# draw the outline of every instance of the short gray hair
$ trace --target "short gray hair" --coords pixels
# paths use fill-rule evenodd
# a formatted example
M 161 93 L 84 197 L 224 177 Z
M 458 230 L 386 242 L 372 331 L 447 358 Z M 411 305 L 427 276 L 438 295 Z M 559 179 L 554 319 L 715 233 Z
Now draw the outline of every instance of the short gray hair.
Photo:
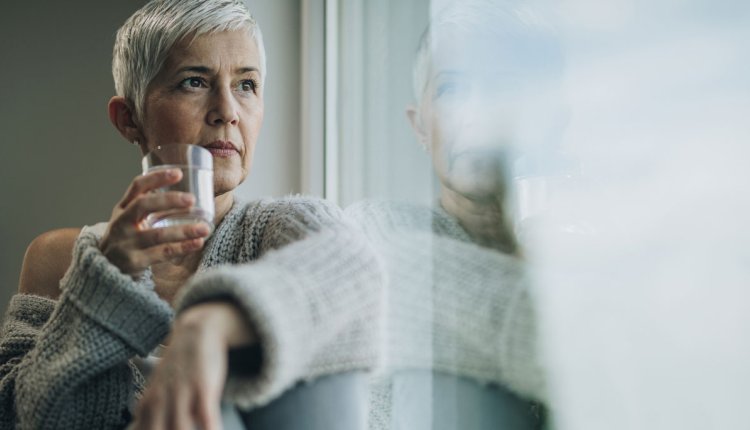
M 159 72 L 174 45 L 188 36 L 196 37 L 205 34 L 246 29 L 257 44 L 259 52 L 261 79 L 265 81 L 266 71 L 266 57 L 260 28 L 242 0 L 152 0 L 132 15 L 117 32 L 113 53 L 112 71 L 117 95 L 124 97 L 133 103 L 137 119 L 143 112 L 147 87 Z
M 505 37 L 518 51 L 530 48 L 537 50 L 536 66 L 542 62 L 554 72 L 559 72 L 563 66 L 562 53 L 556 30 L 548 19 L 542 16 L 538 8 L 496 0 L 454 0 L 433 15 L 427 28 L 421 36 L 413 64 L 413 92 L 418 106 L 429 84 L 432 61 L 432 53 L 435 48 L 436 35 L 448 28 L 454 32 L 494 37 Z

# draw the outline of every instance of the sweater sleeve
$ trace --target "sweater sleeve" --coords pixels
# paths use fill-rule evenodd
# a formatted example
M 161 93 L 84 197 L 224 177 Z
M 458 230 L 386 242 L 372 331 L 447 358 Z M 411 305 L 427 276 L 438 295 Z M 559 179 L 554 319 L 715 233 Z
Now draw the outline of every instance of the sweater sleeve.
M 2 361 L 1 387 L 4 428 L 35 429 L 61 428 L 72 429 L 99 429 L 122 428 L 128 419 L 127 409 L 134 393 L 135 387 L 129 360 L 136 354 L 146 355 L 168 333 L 172 310 L 156 296 L 149 281 L 135 282 L 108 262 L 98 249 L 98 238 L 84 230 L 76 242 L 71 266 L 61 282 L 62 293 L 58 302 L 18 294 L 13 300 L 4 324 L 0 350 Z
M 411 368 L 433 369 L 472 378 L 482 383 L 493 383 L 505 386 L 524 397 L 536 400 L 544 400 L 544 377 L 538 356 L 536 320 L 530 294 L 528 279 L 515 258 L 473 244 L 419 232 L 402 233 L 378 242 L 377 248 L 382 252 L 389 278 L 387 310 L 387 367 L 392 371 Z
M 305 238 L 316 232 L 346 228 L 343 213 L 339 207 L 329 201 L 307 197 L 296 196 L 279 199 L 268 205 L 262 210 L 261 216 L 265 221 L 258 252 L 261 256 L 266 252 L 282 247 Z
M 179 312 L 192 305 L 209 300 L 229 300 L 240 307 L 257 335 L 262 352 L 260 371 L 254 374 L 230 373 L 225 390 L 225 396 L 240 407 L 249 408 L 266 404 L 298 381 L 311 379 L 325 374 L 371 368 L 376 362 L 383 283 L 381 265 L 370 246 L 358 232 L 343 220 L 340 210 L 322 201 L 309 199 L 279 201 L 272 209 L 262 236 L 260 258 L 250 263 L 223 267 L 199 274 L 186 286 L 176 308 Z
M 0 428 L 7 429 L 12 429 L 16 427 L 15 407 L 15 382 L 20 364 L 27 354 L 34 348 L 37 336 L 53 311 L 56 302 L 47 298 L 36 296 L 19 294 L 11 298 L 0 336 L 0 409 Z
M 384 366 L 390 372 L 413 368 L 431 369 L 472 378 L 482 383 L 502 384 L 525 398 L 544 400 L 546 387 L 538 346 L 537 326 L 528 276 L 519 258 L 471 243 L 457 225 L 451 226 L 451 220 L 425 216 L 425 211 L 369 202 L 364 202 L 346 210 L 347 214 L 359 224 L 382 259 L 388 279 L 385 327 L 386 356 Z

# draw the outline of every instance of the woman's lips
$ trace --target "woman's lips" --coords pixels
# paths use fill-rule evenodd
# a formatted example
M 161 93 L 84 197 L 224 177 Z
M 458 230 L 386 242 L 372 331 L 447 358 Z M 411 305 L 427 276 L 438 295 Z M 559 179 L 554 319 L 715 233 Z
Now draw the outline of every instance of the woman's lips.
M 239 153 L 235 150 L 236 149 L 207 147 L 206 149 L 208 149 L 214 157 L 218 157 L 225 158 L 230 157 L 234 155 L 237 155 Z
M 226 141 L 216 141 L 204 146 L 215 157 L 225 158 L 234 156 L 240 154 L 232 142 Z

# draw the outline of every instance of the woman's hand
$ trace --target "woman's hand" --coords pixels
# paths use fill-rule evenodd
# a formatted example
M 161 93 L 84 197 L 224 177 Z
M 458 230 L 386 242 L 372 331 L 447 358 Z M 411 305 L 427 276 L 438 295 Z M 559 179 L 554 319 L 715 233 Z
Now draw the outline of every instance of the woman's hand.
M 197 305 L 185 311 L 176 320 L 164 355 L 150 378 L 147 389 L 137 407 L 134 424 L 134 429 L 193 429 L 212 430 L 221 428 L 220 402 L 227 371 L 227 358 L 229 348 L 247 345 L 254 341 L 254 336 L 240 311 L 232 303 L 216 302 Z
M 195 203 L 194 196 L 188 193 L 178 192 L 150 193 L 150 191 L 179 182 L 183 173 L 177 168 L 149 173 L 135 178 L 122 199 L 114 209 L 107 229 L 101 241 L 100 248 L 107 259 L 124 273 L 135 276 L 141 273 L 152 264 L 167 261 L 172 258 L 184 255 L 201 249 L 210 231 L 209 227 L 201 223 L 153 229 L 142 229 L 141 226 L 145 218 L 151 213 L 174 209 L 187 208 Z

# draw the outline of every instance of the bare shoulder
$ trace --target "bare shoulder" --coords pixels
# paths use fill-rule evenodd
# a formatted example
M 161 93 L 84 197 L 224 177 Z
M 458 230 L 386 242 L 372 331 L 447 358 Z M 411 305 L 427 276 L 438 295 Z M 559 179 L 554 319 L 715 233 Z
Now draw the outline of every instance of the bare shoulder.
M 81 228 L 66 228 L 50 231 L 42 234 L 33 240 L 28 247 L 24 257 L 19 283 L 19 293 L 37 295 L 57 299 L 60 293 L 59 283 L 71 263 L 74 243 L 80 232 Z

